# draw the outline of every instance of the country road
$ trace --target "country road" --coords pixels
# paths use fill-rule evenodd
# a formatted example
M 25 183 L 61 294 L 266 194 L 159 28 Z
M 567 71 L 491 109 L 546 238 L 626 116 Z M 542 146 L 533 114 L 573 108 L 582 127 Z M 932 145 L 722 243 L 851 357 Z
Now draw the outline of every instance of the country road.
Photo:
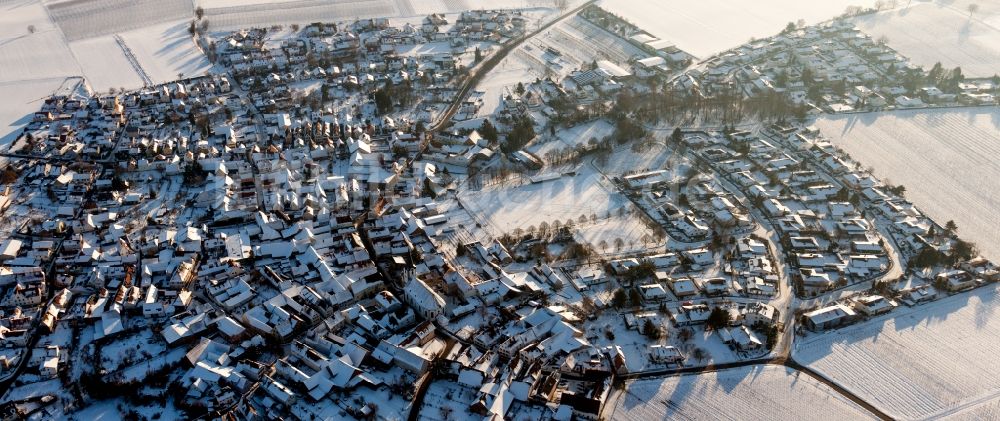
M 436 132 L 446 128 L 459 109 L 465 97 L 477 86 L 480 81 L 512 52 L 526 41 L 534 37 L 569 17 L 573 16 L 585 8 L 596 2 L 596 0 L 590 0 L 577 7 L 562 14 L 519 38 L 504 44 L 498 51 L 479 63 L 472 69 L 472 73 L 467 77 L 450 105 L 438 118 L 436 122 L 429 127 L 428 132 Z

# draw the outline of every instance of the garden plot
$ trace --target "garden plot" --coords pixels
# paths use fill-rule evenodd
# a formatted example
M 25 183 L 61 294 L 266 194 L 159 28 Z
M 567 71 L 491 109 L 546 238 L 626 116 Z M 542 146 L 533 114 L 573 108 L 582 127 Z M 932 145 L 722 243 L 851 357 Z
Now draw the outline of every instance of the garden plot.
M 136 57 L 140 65 L 154 83 L 163 83 L 177 79 L 180 74 L 185 78 L 205 75 L 212 65 L 187 33 L 187 21 L 181 20 L 151 26 L 140 30 L 125 32 L 120 35 Z
M 143 86 L 143 81 L 126 57 L 119 45 L 112 36 L 103 36 L 70 43 L 70 48 L 82 68 L 84 77 L 86 77 L 88 85 L 96 91 L 102 92 L 107 91 L 111 88 L 118 88 L 135 89 Z
M 995 158 L 1000 154 L 1000 109 L 984 107 L 977 108 L 899 111 L 823 117 L 815 123 L 822 133 L 864 165 L 873 167 L 877 176 L 906 186 L 906 197 L 939 224 L 952 219 L 958 224 L 960 236 L 976 243 L 984 255 L 994 260 L 1000 259 L 1000 232 L 996 223 L 1000 218 L 1000 164 Z
M 175 348 L 173 349 L 144 361 L 139 362 L 134 365 L 122 368 L 115 376 L 116 379 L 127 383 L 141 382 L 150 374 L 163 369 L 168 366 L 180 362 L 186 355 L 186 348 Z
M 999 10 L 982 10 L 971 15 L 967 10 L 958 8 L 951 4 L 935 2 L 916 4 L 910 7 L 856 18 L 854 22 L 858 28 L 876 38 L 886 37 L 888 45 L 910 59 L 913 63 L 929 69 L 938 61 L 946 68 L 960 66 L 966 76 L 988 77 L 1000 72 L 1000 29 L 996 25 L 1000 20 Z
M 609 419 L 644 421 L 658 419 L 729 419 L 733 420 L 750 419 L 802 419 L 804 414 L 809 414 L 808 418 L 836 420 L 872 419 L 871 415 L 862 408 L 845 398 L 817 380 L 788 368 L 775 366 L 756 366 L 739 368 L 701 374 L 635 381 L 629 384 L 626 390 L 611 406 Z
M 455 419 L 472 419 L 477 416 L 468 409 L 478 400 L 478 390 L 463 386 L 456 382 L 439 380 L 431 383 L 428 387 L 422 405 L 419 409 L 419 421 L 433 421 Z
M 526 229 L 530 227 L 538 228 L 542 223 L 549 225 L 556 221 L 562 223 L 568 220 L 576 220 L 582 215 L 589 218 L 592 214 L 600 218 L 606 215 L 617 212 L 619 208 L 631 205 L 625 197 L 605 184 L 601 175 L 591 170 L 584 170 L 574 176 L 564 176 L 557 179 L 535 183 L 514 184 L 510 183 L 487 187 L 481 190 L 462 192 L 459 197 L 461 203 L 483 227 L 495 235 L 511 232 L 517 228 Z
M 814 1 L 788 0 L 764 0 L 749 2 L 734 2 L 726 0 L 689 0 L 667 1 L 632 0 L 601 0 L 599 6 L 626 19 L 652 35 L 675 43 L 677 47 L 697 57 L 704 58 L 737 46 L 753 38 L 762 38 L 777 34 L 789 23 L 803 19 L 811 25 L 842 14 L 849 5 L 872 6 L 876 0 L 836 0 Z
M 997 410 L 988 402 L 1000 399 L 1000 367 L 995 363 L 996 345 L 1000 339 L 1000 313 L 997 308 L 1000 303 L 995 286 L 990 286 L 919 307 L 898 309 L 886 317 L 796 341 L 793 357 L 797 362 L 810 367 L 832 381 L 836 382 L 891 416 L 902 419 L 933 419 L 970 410 L 982 413 Z
M 122 32 L 134 29 L 145 28 L 158 23 L 193 18 L 194 10 L 191 0 L 69 0 L 46 3 L 51 17 L 62 30 L 66 37 L 70 41 Z
M 109 372 L 131 365 L 135 363 L 147 360 L 164 352 L 166 349 L 165 343 L 155 338 L 152 331 L 148 330 L 143 330 L 133 335 L 111 343 L 101 348 L 101 366 Z

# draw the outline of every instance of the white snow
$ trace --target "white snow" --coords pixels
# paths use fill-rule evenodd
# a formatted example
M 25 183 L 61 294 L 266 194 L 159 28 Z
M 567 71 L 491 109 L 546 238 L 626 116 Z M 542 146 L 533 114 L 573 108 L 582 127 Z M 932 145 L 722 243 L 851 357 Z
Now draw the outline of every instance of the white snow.
M 517 228 L 527 229 L 530 225 L 536 228 L 543 222 L 550 224 L 554 221 L 564 222 L 568 219 L 577 220 L 582 214 L 588 217 L 594 213 L 599 218 L 627 204 L 627 199 L 604 184 L 600 175 L 584 166 L 582 171 L 575 176 L 564 176 L 558 179 L 539 183 L 527 183 L 522 185 L 504 185 L 487 187 L 479 191 L 465 191 L 460 194 L 461 203 L 481 223 L 488 224 L 491 232 L 495 234 L 510 232 Z
M 593 137 L 599 141 L 605 137 L 611 135 L 614 130 L 614 126 L 607 120 L 601 119 L 591 121 L 568 128 L 557 128 L 555 137 L 550 136 L 546 132 L 525 149 L 543 158 L 547 152 L 552 152 L 564 149 L 571 149 L 577 146 L 586 145 Z
M 159 23 L 181 19 L 191 19 L 195 16 L 191 0 L 100 0 L 78 1 L 70 0 L 45 3 L 50 16 L 62 30 L 69 41 L 117 33 L 146 27 Z
M 789 23 L 802 19 L 811 24 L 832 18 L 844 12 L 850 5 L 871 6 L 875 0 L 833 0 L 813 1 L 791 0 L 761 0 L 749 2 L 736 2 L 725 0 L 683 0 L 661 1 L 637 0 L 601 0 L 600 6 L 628 20 L 654 36 L 674 42 L 677 47 L 702 59 L 746 42 L 752 38 L 762 38 L 777 34 Z
M 0 39 L 6 39 L 25 35 L 29 34 L 28 26 L 33 26 L 36 32 L 43 32 L 55 29 L 55 26 L 49 18 L 44 7 L 39 0 L 9 0 L 0 3 Z
M 14 141 L 24 125 L 30 122 L 32 114 L 40 108 L 45 98 L 60 87 L 64 81 L 63 77 L 26 81 L 0 82 L 0 97 L 5 98 L 0 103 L 0 146 L 5 146 Z
M 143 86 L 143 81 L 127 59 L 119 45 L 112 36 L 103 36 L 70 43 L 70 47 L 81 67 L 89 85 L 93 89 L 97 91 L 106 91 L 110 88 L 118 88 L 135 89 Z
M 179 20 L 155 25 L 132 31 L 122 33 L 121 36 L 138 60 L 142 67 L 154 83 L 163 83 L 177 79 L 179 72 L 186 78 L 204 75 L 209 70 L 211 64 L 192 39 L 187 30 L 188 20 Z
M 315 0 L 300 0 L 298 1 L 270 2 L 256 4 L 224 7 L 205 10 L 205 18 L 209 20 L 213 29 L 235 29 L 253 26 L 268 26 L 276 24 L 290 24 L 294 23 L 305 24 L 318 21 L 333 22 L 366 18 L 397 16 L 399 12 L 396 2 L 389 0 L 362 0 L 330 2 Z
M 856 18 L 854 24 L 874 38 L 887 37 L 888 45 L 915 63 L 928 69 L 940 61 L 945 68 L 960 66 L 966 76 L 988 77 L 1000 72 L 1000 29 L 996 25 L 1000 20 L 1000 9 L 981 10 L 971 16 L 967 10 L 951 2 L 917 3 L 909 7 Z
M 793 356 L 797 362 L 811 367 L 890 415 L 902 419 L 933 419 L 971 409 L 981 414 L 996 410 L 995 403 L 979 406 L 1000 397 L 1000 366 L 995 363 L 996 345 L 1000 339 L 997 307 L 1000 302 L 996 288 L 991 286 L 918 307 L 898 309 L 886 317 L 797 341 Z
M 523 60 L 524 52 L 519 49 L 504 59 L 494 68 L 489 72 L 488 76 L 482 79 L 476 86 L 476 91 L 480 93 L 483 103 L 476 115 L 480 117 L 489 116 L 500 110 L 502 98 L 512 92 L 518 82 L 530 82 L 537 78 L 544 77 L 544 69 L 537 66 L 532 66 L 530 62 Z
M 996 222 L 1000 216 L 1000 165 L 995 158 L 1000 155 L 1000 109 L 984 107 L 974 108 L 900 111 L 823 117 L 815 123 L 822 133 L 864 165 L 874 167 L 877 176 L 907 186 L 906 196 L 930 217 L 941 224 L 949 220 L 956 221 L 961 236 L 976 243 L 984 255 L 995 260 L 1000 259 L 1000 234 Z
M 576 236 L 578 241 L 591 245 L 599 252 L 610 252 L 615 251 L 616 239 L 620 239 L 625 243 L 621 251 L 643 250 L 655 246 L 662 246 L 662 241 L 657 243 L 652 242 L 653 231 L 636 219 L 639 217 L 629 215 L 622 217 L 616 216 L 606 219 L 598 219 L 593 223 L 588 219 L 586 223 L 575 222 L 577 231 Z M 606 246 L 606 250 L 601 248 L 602 244 Z
M 754 419 L 801 419 L 807 414 L 807 418 L 836 420 L 857 419 L 871 419 L 871 415 L 852 402 L 838 395 L 827 386 L 812 378 L 788 368 L 776 366 L 754 366 L 707 373 L 636 381 L 629 384 L 625 393 L 614 402 L 609 419 L 632 421 L 645 421 L 657 419 L 727 419 L 731 420 Z
M 225 7 L 240 6 L 262 4 L 278 4 L 298 1 L 296 0 L 196 0 L 195 4 L 205 9 Z
M 54 28 L 44 31 L 17 37 L 0 40 L 0 82 L 38 79 L 79 75 L 81 72 L 60 32 Z
M 383 17 L 418 17 L 433 13 L 456 13 L 469 10 L 490 9 L 516 9 L 527 8 L 533 11 L 544 11 L 545 18 L 553 16 L 559 11 L 554 8 L 556 0 L 346 0 L 333 2 L 322 0 L 251 0 L 247 2 L 235 0 L 201 0 L 195 2 L 204 8 L 206 17 L 214 29 L 233 29 L 251 26 L 268 26 L 276 24 L 306 24 L 319 21 L 326 22 L 351 21 L 357 19 Z M 581 0 L 572 0 L 567 3 L 569 8 L 579 4 Z

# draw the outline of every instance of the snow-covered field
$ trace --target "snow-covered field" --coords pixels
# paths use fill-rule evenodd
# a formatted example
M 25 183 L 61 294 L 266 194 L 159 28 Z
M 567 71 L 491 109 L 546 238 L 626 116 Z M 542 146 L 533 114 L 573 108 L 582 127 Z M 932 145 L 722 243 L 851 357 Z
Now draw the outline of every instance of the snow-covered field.
M 873 418 L 864 409 L 837 394 L 827 386 L 804 374 L 800 374 L 789 368 L 774 366 L 755 366 L 694 375 L 688 375 L 637 381 L 629 384 L 627 390 L 614 402 L 610 412 L 610 419 L 629 421 L 643 421 L 663 419 L 707 420 L 780 419 L 818 419 L 841 420 L 869 419 Z
M 185 78 L 190 77 L 200 76 L 209 70 L 211 64 L 192 39 L 187 30 L 187 20 L 181 20 L 154 25 L 137 30 L 122 33 L 121 36 L 135 55 L 142 67 L 154 83 L 162 83 L 178 79 L 178 74 L 182 73 Z
M 941 224 L 949 220 L 956 221 L 961 236 L 976 243 L 984 255 L 995 260 L 1000 259 L 1000 231 L 996 222 L 1000 219 L 1000 163 L 996 158 L 1000 153 L 1000 110 L 988 107 L 976 108 L 925 110 L 912 110 L 823 117 L 815 123 L 822 133 L 864 165 L 874 167 L 877 176 L 907 186 L 906 196 L 928 215 Z
M 628 20 L 654 36 L 673 42 L 677 47 L 698 57 L 704 58 L 746 42 L 752 38 L 761 38 L 773 35 L 781 31 L 787 23 L 802 19 L 811 24 L 829 19 L 844 12 L 850 5 L 871 6 L 876 0 L 833 0 L 813 1 L 791 0 L 761 0 L 749 2 L 736 2 L 725 0 L 684 0 L 662 1 L 636 0 L 601 0 L 600 6 Z
M 601 119 L 591 121 L 568 128 L 561 128 L 557 130 L 555 136 L 550 136 L 545 132 L 525 148 L 543 159 L 547 153 L 571 149 L 577 146 L 586 145 L 591 138 L 601 139 L 612 134 L 614 130 L 614 126 L 607 120 Z
M 636 216 L 629 215 L 624 217 L 614 216 L 608 219 L 599 219 L 594 223 L 589 222 L 582 224 L 577 223 L 577 231 L 576 238 L 580 242 L 592 245 L 599 252 L 615 252 L 616 239 L 620 239 L 625 243 L 621 251 L 643 250 L 654 245 L 652 241 L 653 231 L 637 220 Z M 662 241 L 655 244 L 662 247 Z M 606 249 L 602 249 L 601 245 L 606 245 Z
M 205 16 L 211 23 L 212 29 L 234 29 L 253 26 L 268 26 L 276 24 L 307 23 L 322 21 L 341 21 L 362 18 L 387 17 L 400 15 L 400 9 L 395 0 L 355 0 L 332 2 L 321 0 L 297 0 L 291 1 L 273 2 L 205 9 Z
M 686 165 L 686 161 L 681 154 L 674 154 L 672 150 L 660 144 L 652 144 L 648 149 L 639 151 L 632 151 L 629 145 L 619 147 L 601 170 L 610 176 L 621 175 L 664 169 L 675 171 Z M 658 137 L 666 135 L 661 132 Z
M 467 191 L 460 194 L 461 203 L 478 221 L 495 234 L 510 232 L 517 228 L 525 229 L 531 226 L 537 228 L 544 222 L 550 225 L 557 220 L 562 223 L 569 219 L 576 221 L 582 214 L 589 218 L 594 213 L 600 218 L 628 204 L 628 200 L 603 182 L 600 175 L 584 167 L 582 171 L 575 176 L 564 176 L 558 179 L 539 183 L 528 183 L 521 185 L 506 185 L 490 186 L 478 191 Z
M 0 39 L 0 82 L 7 82 L 79 75 L 81 70 L 75 61 L 60 32 L 55 28 L 13 38 Z
M 116 33 L 147 27 L 154 24 L 181 19 L 189 19 L 194 17 L 194 9 L 191 0 L 69 0 L 45 3 L 50 15 L 66 35 L 69 41 Z
M 110 88 L 118 88 L 135 89 L 143 86 L 143 81 L 127 59 L 122 50 L 112 36 L 103 36 L 70 43 L 70 48 L 80 65 L 89 85 L 96 91 L 106 91 Z
M 886 317 L 796 341 L 794 355 L 795 360 L 816 370 L 892 416 L 903 419 L 931 419 L 973 411 L 964 415 L 974 418 L 998 411 L 996 400 L 1000 397 L 1000 366 L 995 362 L 996 346 L 1000 341 L 1000 298 L 995 287 L 990 286 L 919 307 L 898 309 Z
M 921 65 L 928 69 L 939 61 L 945 68 L 961 67 L 965 76 L 988 77 L 1000 72 L 1000 28 L 995 24 L 1000 23 L 1000 10 L 981 10 L 971 16 L 965 8 L 960 8 L 951 2 L 915 4 L 911 7 L 860 17 L 854 20 L 858 27 L 875 38 L 886 37 L 889 45 L 916 64 Z
M 42 32 L 51 30 L 55 28 L 54 24 L 49 18 L 44 7 L 39 0 L 5 0 L 0 2 L 0 38 L 5 40 L 11 38 L 29 34 L 28 26 L 33 26 L 36 32 Z
M 345 4 L 345 9 L 325 8 L 313 9 L 326 13 L 339 13 L 347 17 L 344 11 L 356 11 L 360 14 L 349 18 L 361 18 L 382 16 L 395 17 L 423 16 L 433 13 L 454 13 L 476 9 L 505 9 L 546 7 L 550 8 L 555 6 L 555 0 L 347 0 L 349 1 L 325 2 L 332 7 L 334 3 Z M 233 8 L 225 11 L 227 13 L 245 13 L 267 9 L 273 10 L 279 15 L 278 20 L 285 21 L 288 17 L 301 14 L 300 12 L 285 13 L 290 9 L 301 8 L 314 8 L 324 2 L 301 0 L 195 0 L 195 4 L 204 8 L 207 15 L 221 15 L 216 9 Z M 391 12 L 378 15 L 369 14 L 379 9 L 384 10 L 391 10 Z M 314 22 L 318 19 L 299 21 L 288 21 L 303 23 Z M 566 2 L 571 6 L 580 2 L 580 0 Z
M 0 146 L 6 146 L 15 140 L 22 127 L 30 122 L 32 114 L 42 105 L 44 98 L 62 86 L 65 78 L 54 78 L 26 81 L 0 82 L 0 95 L 3 99 L 0 103 Z

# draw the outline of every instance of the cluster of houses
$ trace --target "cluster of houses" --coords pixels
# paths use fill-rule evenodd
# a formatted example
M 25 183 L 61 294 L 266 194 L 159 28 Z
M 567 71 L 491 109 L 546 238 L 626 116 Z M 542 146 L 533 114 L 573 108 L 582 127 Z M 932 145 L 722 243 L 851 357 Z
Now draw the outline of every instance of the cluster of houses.
M 996 104 L 995 88 L 991 82 L 962 82 L 957 91 L 945 93 L 931 81 L 924 85 L 913 85 L 906 80 L 923 73 L 922 69 L 910 63 L 883 42 L 863 33 L 847 20 L 837 20 L 816 26 L 789 28 L 775 36 L 751 42 L 713 57 L 679 78 L 677 84 L 681 90 L 709 97 L 736 92 L 746 97 L 753 97 L 772 92 L 779 93 L 797 105 L 803 105 L 816 112 L 845 112 L 962 104 L 973 105 Z
M 47 98 L 9 149 L 0 200 L 0 382 L 21 375 L 13 387 L 64 387 L 56 394 L 66 407 L 88 405 L 68 391 L 77 383 L 171 399 L 187 415 L 250 420 L 283 413 L 299 419 L 402 418 L 434 406 L 448 415 L 493 419 L 598 419 L 617 376 L 641 370 L 624 346 L 587 333 L 612 299 L 609 286 L 622 286 L 635 311 L 624 313 L 625 327 L 641 332 L 648 323 L 682 329 L 707 324 L 714 311 L 727 313 L 729 324 L 714 327 L 716 341 L 745 357 L 770 352 L 781 314 L 766 301 L 778 294 L 783 259 L 801 296 L 815 295 L 845 285 L 877 281 L 896 263 L 925 249 L 948 250 L 957 239 L 810 129 L 774 126 L 759 132 L 687 132 L 680 141 L 725 181 L 698 177 L 683 182 L 667 169 L 630 174 L 614 180 L 640 210 L 686 247 L 594 264 L 569 265 L 532 260 L 526 251 L 551 246 L 539 238 L 487 237 L 453 194 L 465 176 L 501 162 L 499 142 L 472 129 L 429 135 L 418 121 L 432 121 L 434 107 L 410 110 L 409 94 L 431 103 L 449 101 L 469 56 L 523 35 L 528 20 L 518 11 L 469 11 L 456 16 L 429 15 L 418 25 L 391 26 L 388 19 L 365 19 L 346 24 L 312 24 L 288 34 L 249 28 L 211 42 L 211 55 L 229 72 L 181 80 L 128 92 Z M 772 89 L 800 101 L 815 101 L 803 79 L 856 87 L 845 93 L 821 92 L 820 105 L 834 111 L 905 101 L 910 92 L 891 94 L 873 83 L 907 66 L 895 53 L 841 22 L 791 30 L 723 54 L 677 80 L 707 97 L 734 87 L 751 97 Z M 802 324 L 812 330 L 828 329 L 933 299 L 940 291 L 959 292 L 1000 278 L 1000 271 L 989 261 L 975 258 L 925 277 L 911 276 L 878 295 L 869 293 L 804 314 Z M 627 69 L 604 59 L 566 79 L 580 102 L 594 101 L 632 81 L 688 65 L 690 56 L 593 6 L 583 16 L 649 53 Z M 543 99 L 568 95 L 561 83 L 538 80 L 524 92 L 507 95 L 497 124 L 555 112 Z M 683 366 L 691 354 L 665 340 L 652 340 L 642 354 L 654 365 Z M 530 169 L 543 166 L 539 157 L 520 150 L 508 156 Z M 919 96 L 926 102 L 959 100 L 926 87 Z M 480 100 L 463 102 L 461 113 L 476 113 Z M 963 95 L 980 95 L 985 87 L 962 85 Z M 780 244 L 759 235 L 774 228 Z M 403 109 L 392 119 L 385 110 Z
M 885 239 L 872 222 L 864 216 L 860 196 L 854 179 L 830 172 L 817 163 L 829 158 L 827 151 L 815 149 L 789 149 L 788 144 L 803 139 L 802 134 L 792 129 L 770 128 L 760 137 L 747 132 L 686 135 L 684 141 L 697 148 L 695 152 L 703 157 L 729 181 L 745 192 L 746 196 L 780 234 L 787 260 L 797 272 L 797 285 L 801 294 L 812 294 L 836 287 L 871 279 L 886 271 L 890 264 L 884 245 Z
M 409 404 L 385 405 L 394 396 L 414 397 L 442 358 L 478 395 L 468 408 L 475 413 L 503 417 L 525 406 L 545 409 L 538 399 L 562 404 L 555 410 L 565 418 L 577 413 L 595 418 L 610 389 L 612 368 L 606 353 L 585 341 L 574 312 L 532 301 L 571 281 L 547 266 L 516 274 L 502 270 L 513 258 L 499 241 L 462 244 L 459 264 L 447 208 L 421 187 L 447 185 L 447 158 L 432 155 L 413 161 L 420 148 L 419 134 L 397 131 L 384 136 L 369 125 L 342 123 L 336 115 L 292 120 L 289 114 L 255 114 L 245 96 L 221 90 L 224 75 L 181 81 L 141 91 L 91 98 L 54 98 L 45 106 L 64 107 L 76 101 L 80 109 L 101 112 L 108 103 L 122 118 L 107 147 L 94 149 L 88 162 L 39 153 L 6 168 L 19 176 L 4 196 L 10 230 L 2 245 L 0 342 L 12 350 L 40 339 L 34 349 L 2 354 L 5 370 L 15 370 L 24 359 L 30 371 L 45 379 L 70 370 L 64 364 L 83 365 L 62 381 L 73 382 L 89 372 L 113 387 L 133 387 L 145 378 L 178 371 L 168 392 L 185 411 L 250 417 L 275 410 L 302 418 L 404 414 Z M 110 369 L 83 357 L 87 345 L 135 347 L 143 357 Z M 479 316 L 486 306 L 509 322 L 509 330 L 478 333 L 449 321 Z M 368 396 L 368 401 L 332 400 L 335 395 Z M 482 148 L 470 135 L 467 146 Z M 70 337 L 78 337 L 83 344 L 73 347 Z

